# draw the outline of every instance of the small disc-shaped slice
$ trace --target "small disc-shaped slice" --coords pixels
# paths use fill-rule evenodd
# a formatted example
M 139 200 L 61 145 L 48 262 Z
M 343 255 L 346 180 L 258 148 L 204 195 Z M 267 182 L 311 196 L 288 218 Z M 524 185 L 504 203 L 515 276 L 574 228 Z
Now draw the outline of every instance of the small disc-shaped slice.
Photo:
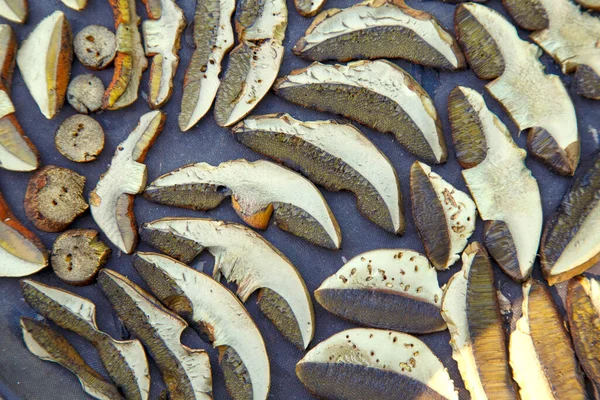
M 28 0 L 0 0 L 0 17 L 7 19 L 11 21 L 19 24 L 23 24 L 27 20 L 28 14 Z
M 600 10 L 600 0 L 574 0 L 582 6 L 596 11 Z
M 55 135 L 55 145 L 60 153 L 69 160 L 76 162 L 89 162 L 94 161 L 104 148 L 105 136 L 102 126 L 95 120 L 91 117 L 86 115 L 76 114 L 62 121 Z
M 312 17 L 318 13 L 322 9 L 326 2 L 326 0 L 294 0 L 294 4 L 296 9 L 301 16 L 306 17 Z
M 72 9 L 79 11 L 83 10 L 87 5 L 87 0 L 61 0 L 63 4 Z
M 74 43 L 74 52 L 79 61 L 87 68 L 95 70 L 100 70 L 106 68 L 114 59 L 116 55 L 116 50 L 117 44 L 115 34 L 104 26 L 98 25 L 89 25 L 84 28 L 75 36 Z
M 98 111 L 102 105 L 102 99 L 104 92 L 104 86 L 101 80 L 97 76 L 90 74 L 83 74 L 72 79 L 68 87 L 67 94 L 67 100 L 72 107 L 79 113 L 86 114 Z

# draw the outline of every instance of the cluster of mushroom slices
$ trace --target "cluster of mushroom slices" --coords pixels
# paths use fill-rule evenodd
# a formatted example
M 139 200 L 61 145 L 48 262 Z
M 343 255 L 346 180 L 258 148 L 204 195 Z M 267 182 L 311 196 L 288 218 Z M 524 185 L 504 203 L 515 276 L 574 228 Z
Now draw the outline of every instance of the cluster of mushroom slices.
M 539 61 L 540 49 L 536 45 L 520 39 L 514 26 L 510 23 L 498 12 L 485 6 L 473 3 L 458 5 L 455 14 L 455 28 L 469 64 L 477 76 L 482 79 L 494 79 L 485 88 L 501 103 L 520 130 L 529 129 L 528 146 L 531 153 L 549 166 L 553 171 L 565 175 L 573 175 L 579 162 L 580 148 L 576 116 L 573 104 L 563 84 L 558 76 L 545 74 L 543 64 Z
M 448 100 L 448 110 L 455 150 L 459 164 L 464 168 L 462 174 L 477 206 L 480 215 L 484 222 L 484 245 L 505 273 L 516 281 L 524 281 L 530 276 L 539 246 L 543 220 L 540 191 L 537 182 L 525 165 L 526 152 L 515 144 L 506 126 L 486 107 L 483 97 L 472 89 L 458 86 L 452 91 Z
M 373 61 L 363 60 L 343 65 L 327 65 L 316 62 L 306 68 L 295 70 L 288 75 L 278 79 L 274 86 L 275 93 L 287 100 L 303 106 L 342 115 L 383 133 L 391 133 L 401 145 L 418 157 L 432 164 L 444 163 L 448 157 L 440 119 L 436 111 L 432 100 L 422 87 L 404 70 L 392 63 L 382 60 Z
M 208 210 L 216 208 L 225 198 L 231 196 L 233 208 L 244 222 L 257 229 L 266 229 L 272 214 L 278 227 L 317 245 L 337 250 L 341 243 L 341 235 L 339 226 L 321 193 L 312 183 L 300 175 L 276 164 L 265 160 L 249 162 L 245 158 L 221 163 L 216 167 L 206 163 L 191 164 L 159 177 L 146 188 L 144 195 L 148 199 L 159 203 L 200 210 Z
M 0 0 L 0 17 L 7 19 L 11 21 L 19 24 L 23 24 L 27 20 L 28 14 L 28 0 Z

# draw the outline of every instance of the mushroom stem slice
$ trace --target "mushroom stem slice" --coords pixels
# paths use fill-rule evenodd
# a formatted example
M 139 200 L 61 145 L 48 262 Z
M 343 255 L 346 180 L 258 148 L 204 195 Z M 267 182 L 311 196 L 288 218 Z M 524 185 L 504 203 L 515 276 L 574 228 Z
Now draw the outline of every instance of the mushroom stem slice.
M 312 17 L 316 15 L 322 9 L 326 2 L 326 0 L 294 0 L 294 4 L 296 9 L 298 13 L 304 17 Z
M 75 10 L 80 11 L 86 8 L 87 4 L 87 0 L 61 0 L 63 4 L 64 4 L 68 7 Z
M 0 17 L 7 19 L 11 21 L 19 24 L 23 24 L 27 20 L 28 14 L 28 0 L 0 0 Z

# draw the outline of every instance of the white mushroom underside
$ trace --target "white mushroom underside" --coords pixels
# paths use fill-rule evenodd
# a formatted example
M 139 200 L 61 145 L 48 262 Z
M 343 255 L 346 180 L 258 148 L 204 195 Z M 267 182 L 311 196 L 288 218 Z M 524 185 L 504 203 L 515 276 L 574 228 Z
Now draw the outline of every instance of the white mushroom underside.
M 0 139 L 0 167 L 8 170 L 17 171 L 32 171 L 37 168 L 36 155 L 31 150 L 27 144 L 20 135 L 13 135 L 10 139 L 13 143 L 10 144 L 15 147 L 19 147 L 19 151 L 25 151 L 27 156 L 22 158 L 17 156 L 8 149 Z
M 0 220 L 0 260 L 3 260 L 0 264 L 0 277 L 18 277 L 30 275 L 44 268 L 48 263 L 43 253 L 31 242 L 17 231 Z
M 0 16 L 14 22 L 19 23 L 24 23 L 27 12 L 27 5 L 24 0 L 0 0 Z
M 0 246 L 0 260 L 2 260 L 0 267 L 0 277 L 20 277 L 30 275 L 37 272 L 47 266 L 47 263 L 38 263 L 27 261 L 17 257 Z
M 258 3 L 258 14 L 253 24 L 243 30 L 238 40 L 243 41 L 259 41 L 267 39 L 275 39 L 280 45 L 284 38 L 284 35 L 288 20 L 288 12 L 285 0 L 264 0 Z

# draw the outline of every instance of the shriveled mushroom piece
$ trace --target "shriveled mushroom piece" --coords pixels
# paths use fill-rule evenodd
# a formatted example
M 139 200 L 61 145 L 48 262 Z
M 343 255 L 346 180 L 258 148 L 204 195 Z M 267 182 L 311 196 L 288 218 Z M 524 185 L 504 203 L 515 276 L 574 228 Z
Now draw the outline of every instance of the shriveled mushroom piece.
M 445 367 L 433 352 L 420 340 L 410 335 L 398 332 L 375 329 L 358 328 L 343 331 L 333 335 L 313 348 L 296 364 L 296 373 L 301 381 L 313 395 L 324 398 L 352 400 L 377 399 L 404 400 L 420 399 L 443 400 L 458 400 L 458 395 Z
M 600 0 L 574 0 L 582 6 L 593 10 L 598 11 L 600 10 Z
M 342 115 L 383 133 L 392 133 L 397 141 L 415 155 L 430 163 L 444 163 L 448 157 L 440 120 L 432 100 L 422 87 L 405 71 L 396 65 L 384 60 L 372 61 L 364 60 L 342 65 L 329 65 L 314 63 L 309 67 L 292 71 L 289 75 L 278 79 L 274 87 L 276 94 L 294 103 L 307 107 Z
M 79 11 L 83 10 L 87 5 L 87 0 L 61 0 L 63 4 L 64 4 L 68 7 L 73 9 Z
M 495 79 L 485 87 L 503 106 L 520 130 L 529 129 L 528 144 L 530 153 L 540 159 L 554 171 L 564 175 L 573 175 L 579 162 L 580 148 L 576 117 L 573 104 L 559 76 L 544 74 L 544 67 L 538 58 L 540 54 L 539 48 L 535 45 L 520 39 L 516 30 L 499 12 L 482 5 L 469 3 L 460 5 L 456 8 L 455 19 L 456 31 L 470 66 L 481 79 Z
M 116 50 L 117 44 L 115 34 L 104 26 L 98 25 L 88 25 L 78 32 L 74 40 L 74 52 L 80 62 L 87 68 L 95 70 L 100 70 L 106 68 L 114 59 L 116 55 Z
M 484 245 L 505 273 L 516 281 L 524 281 L 530 276 L 539 246 L 543 220 L 540 192 L 537 182 L 525 165 L 526 152 L 515 144 L 506 126 L 486 107 L 483 97 L 472 89 L 459 86 L 451 92 L 448 102 L 448 108 L 456 154 L 459 162 L 464 169 L 462 174 L 477 206 L 480 215 L 484 222 Z
M 19 24 L 23 24 L 27 20 L 28 14 L 28 0 L 0 0 L 0 17 L 7 19 L 11 21 Z
M 147 170 L 143 162 L 149 149 L 153 144 L 163 127 L 166 115 L 159 111 L 153 111 L 143 115 L 138 125 L 129 135 L 127 139 L 118 146 L 109 168 L 100 178 L 95 188 L 90 195 L 90 207 L 92 215 L 96 223 L 112 243 L 122 251 L 128 254 L 132 253 L 137 243 L 137 229 L 133 212 L 134 195 L 142 192 L 146 184 Z
M 213 277 L 219 281 L 222 274 L 225 279 L 238 285 L 237 295 L 244 303 L 253 292 L 260 289 L 258 299 L 259 308 L 273 323 L 287 339 L 303 350 L 307 347 L 314 334 L 314 315 L 309 293 L 301 276 L 292 263 L 272 245 L 255 232 L 241 225 L 208 219 L 163 218 L 143 225 L 140 233 L 142 240 L 184 263 L 189 263 L 206 248 L 215 258 Z
M 298 13 L 304 17 L 312 17 L 318 13 L 322 9 L 326 2 L 326 0 L 294 0 L 294 4 L 296 9 Z
M 341 243 L 341 235 L 339 226 L 321 193 L 310 181 L 296 173 L 269 161 L 261 160 L 249 162 L 243 158 L 222 163 L 216 166 L 205 163 L 191 164 L 159 177 L 146 188 L 144 195 L 149 200 L 165 204 L 200 210 L 208 210 L 216 208 L 225 198 L 231 196 L 233 208 L 243 221 L 257 229 L 266 229 L 272 214 L 278 227 L 317 245 L 337 250 Z

